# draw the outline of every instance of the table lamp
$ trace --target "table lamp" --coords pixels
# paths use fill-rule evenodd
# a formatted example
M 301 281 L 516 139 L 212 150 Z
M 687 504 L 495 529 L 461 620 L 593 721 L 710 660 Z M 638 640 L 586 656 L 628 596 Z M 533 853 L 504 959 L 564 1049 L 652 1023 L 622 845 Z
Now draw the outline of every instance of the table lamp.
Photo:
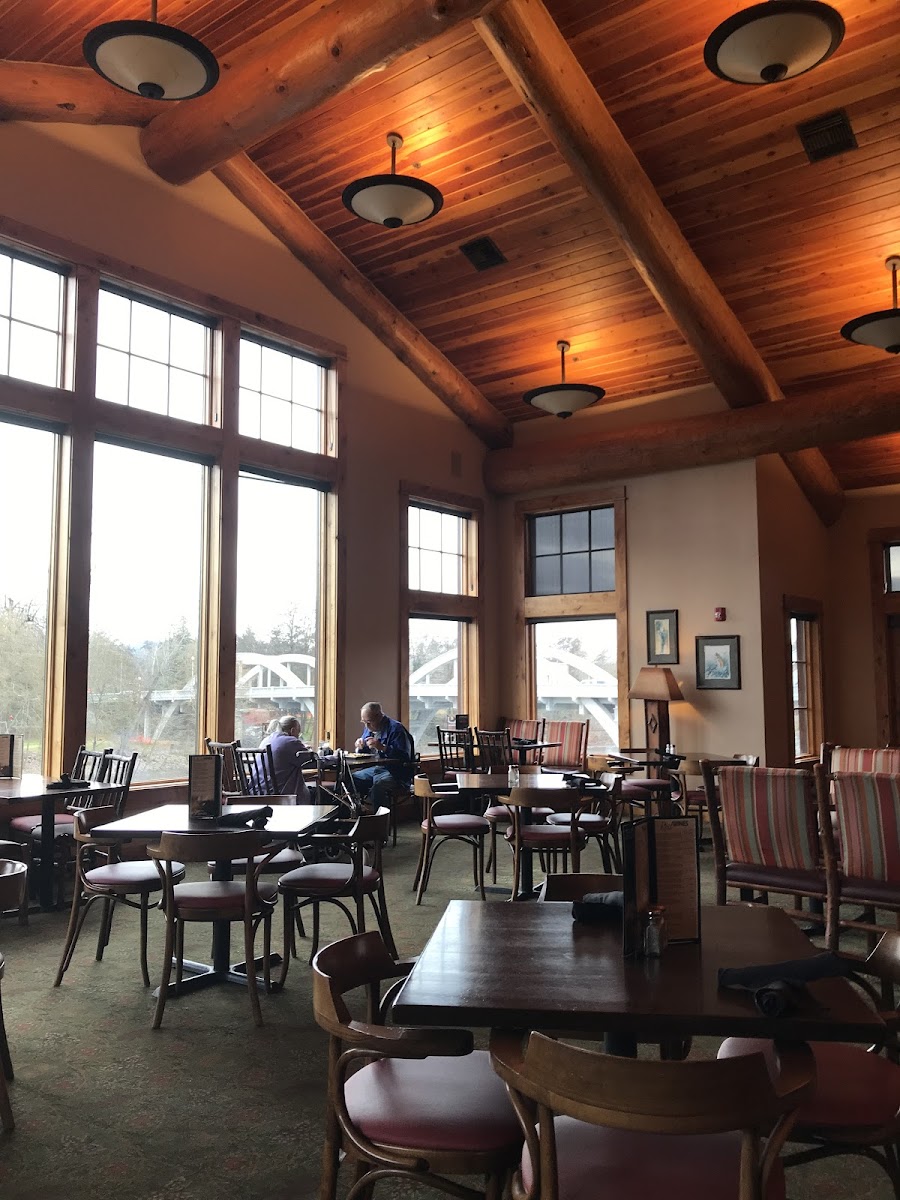
M 629 699 L 644 699 L 645 709 L 646 749 L 651 750 L 663 751 L 670 742 L 670 731 L 668 706 L 670 701 L 680 701 L 685 699 L 669 667 L 657 666 L 645 666 L 640 669 L 637 677 L 629 692 Z

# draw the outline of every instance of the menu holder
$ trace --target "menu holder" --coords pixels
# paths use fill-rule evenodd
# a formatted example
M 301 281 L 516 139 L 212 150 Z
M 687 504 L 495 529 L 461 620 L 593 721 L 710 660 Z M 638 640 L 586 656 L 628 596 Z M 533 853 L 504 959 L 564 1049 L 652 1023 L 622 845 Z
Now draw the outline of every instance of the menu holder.
M 10 779 L 14 777 L 14 767 L 13 763 L 15 748 L 15 734 L 0 734 L 0 778 Z
M 222 786 L 223 758 L 220 754 L 189 755 L 189 816 L 190 820 L 217 821 L 222 813 Z
M 652 907 L 664 906 L 669 943 L 700 942 L 700 889 L 698 823 L 695 817 L 654 817 L 626 823 L 621 826 L 622 839 L 624 910 L 623 933 L 623 953 L 626 958 L 641 955 L 644 914 Z
M 456 730 L 465 730 L 469 728 L 469 715 L 464 713 L 459 713 L 455 715 L 454 721 Z

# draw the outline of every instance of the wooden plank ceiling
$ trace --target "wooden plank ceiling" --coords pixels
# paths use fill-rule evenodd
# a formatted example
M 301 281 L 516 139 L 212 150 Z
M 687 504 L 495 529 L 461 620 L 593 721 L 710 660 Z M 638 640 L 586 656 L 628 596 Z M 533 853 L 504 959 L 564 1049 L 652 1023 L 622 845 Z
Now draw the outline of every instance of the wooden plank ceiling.
M 523 390 L 558 379 L 557 338 L 570 339 L 569 377 L 605 386 L 609 403 L 686 389 L 708 382 L 705 371 L 641 282 L 591 201 L 538 127 L 476 32 L 467 25 L 412 53 L 253 148 L 251 157 L 505 416 L 516 422 L 536 415 L 520 401 Z M 848 27 L 843 46 L 824 66 L 787 84 L 766 88 L 735 87 L 712 76 L 703 65 L 702 46 L 712 27 L 743 5 L 739 0 L 546 0 L 548 8 L 665 202 L 787 395 L 841 380 L 900 384 L 900 361 L 844 341 L 837 332 L 846 320 L 891 302 L 884 257 L 900 250 L 900 14 L 895 0 L 834 0 Z M 99 21 L 144 16 L 148 6 L 135 0 L 0 0 L 0 57 L 79 66 L 83 33 Z M 426 178 L 442 190 L 446 202 L 439 216 L 419 227 L 389 232 L 353 218 L 339 202 L 343 186 L 360 176 L 389 170 L 388 130 L 404 135 L 397 169 Z M 307 4 L 302 0 L 161 0 L 159 16 L 202 38 L 227 66 L 228 53 Z M 845 487 L 900 481 L 900 438 L 892 435 L 825 451 Z M 794 126 L 838 108 L 846 109 L 860 148 L 816 164 L 808 163 Z M 461 243 L 489 234 L 509 261 L 478 274 L 458 250 Z

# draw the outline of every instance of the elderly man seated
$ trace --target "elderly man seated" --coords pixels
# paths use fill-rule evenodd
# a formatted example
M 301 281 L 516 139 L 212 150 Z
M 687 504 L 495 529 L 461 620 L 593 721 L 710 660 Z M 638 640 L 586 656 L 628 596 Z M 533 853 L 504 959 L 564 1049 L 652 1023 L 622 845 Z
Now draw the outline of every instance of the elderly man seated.
M 375 765 L 354 772 L 354 779 L 360 793 L 375 810 L 383 803 L 387 795 L 398 783 L 408 787 L 415 772 L 413 738 L 402 724 L 386 715 L 379 702 L 368 702 L 361 708 L 362 732 L 356 743 L 356 750 L 374 753 L 385 760 L 384 765 Z
M 268 744 L 271 748 L 275 774 L 275 783 L 278 794 L 283 795 L 302 794 L 301 789 L 306 786 L 313 800 L 315 797 L 315 785 L 306 785 L 302 777 L 302 767 L 308 765 L 315 765 L 316 753 L 303 742 L 299 735 L 301 727 L 298 718 L 294 716 L 286 716 L 280 720 L 278 730 L 263 740 L 262 745 Z

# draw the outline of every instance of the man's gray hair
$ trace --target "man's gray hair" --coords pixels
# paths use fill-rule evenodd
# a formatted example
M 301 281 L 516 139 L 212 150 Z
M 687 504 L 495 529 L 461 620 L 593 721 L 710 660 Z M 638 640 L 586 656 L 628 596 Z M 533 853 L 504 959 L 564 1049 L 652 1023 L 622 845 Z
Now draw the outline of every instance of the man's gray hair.
M 362 706 L 361 713 L 379 714 L 383 715 L 383 710 L 380 702 L 368 701 Z
M 282 718 L 278 723 L 282 731 L 283 732 L 287 733 L 294 727 L 300 728 L 300 724 L 299 719 L 295 716 L 289 715 Z

